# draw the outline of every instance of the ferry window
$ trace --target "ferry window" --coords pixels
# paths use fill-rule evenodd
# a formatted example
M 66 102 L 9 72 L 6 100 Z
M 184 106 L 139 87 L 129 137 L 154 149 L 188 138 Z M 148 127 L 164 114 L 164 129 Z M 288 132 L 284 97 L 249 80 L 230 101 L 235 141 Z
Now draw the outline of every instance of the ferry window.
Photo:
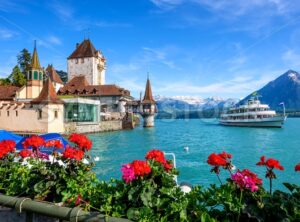
M 54 117 L 57 118 L 58 118 L 58 111 L 54 111 Z
M 38 119 L 41 119 L 42 117 L 42 110 L 38 110 Z
M 18 116 L 18 111 L 16 111 L 16 116 Z
M 9 111 L 7 111 L 7 116 L 9 116 Z

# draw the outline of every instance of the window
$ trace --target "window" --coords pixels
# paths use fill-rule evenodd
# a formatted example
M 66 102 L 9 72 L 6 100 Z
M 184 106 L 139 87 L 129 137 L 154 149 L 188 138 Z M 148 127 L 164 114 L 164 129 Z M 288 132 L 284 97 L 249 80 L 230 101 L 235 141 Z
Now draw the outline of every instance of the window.
M 9 116 L 9 111 L 7 111 L 7 116 Z
M 81 58 L 81 63 L 84 63 L 84 58 Z
M 38 119 L 42 119 L 42 110 L 38 110 Z
M 78 64 L 78 59 L 75 59 L 75 63 Z
M 57 118 L 58 118 L 58 111 L 54 111 L 54 117 Z
M 32 79 L 37 80 L 38 80 L 38 72 L 36 71 L 34 71 L 34 78 Z
M 42 80 L 42 72 L 40 72 L 39 75 L 39 80 Z
M 16 118 L 18 115 L 18 111 L 16 111 Z
M 32 71 L 29 71 L 29 74 L 28 79 L 31 80 L 32 78 Z

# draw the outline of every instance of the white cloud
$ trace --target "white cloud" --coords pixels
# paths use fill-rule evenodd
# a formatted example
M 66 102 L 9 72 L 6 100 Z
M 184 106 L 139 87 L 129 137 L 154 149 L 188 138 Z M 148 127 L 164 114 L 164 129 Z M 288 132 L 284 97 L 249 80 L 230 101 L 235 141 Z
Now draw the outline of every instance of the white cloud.
M 0 39 L 1 39 L 5 40 L 10 39 L 16 36 L 17 34 L 16 32 L 5 28 L 0 28 Z
M 288 65 L 292 67 L 290 68 L 295 68 L 295 67 L 299 69 L 300 67 L 300 54 L 296 52 L 294 51 L 296 50 L 291 49 L 287 50 L 287 51 L 283 53 L 282 58 L 282 60 Z
M 130 63 L 128 64 L 112 64 L 111 68 L 109 69 L 114 73 L 127 73 L 133 71 L 135 71 L 139 69 L 139 66 L 136 64 Z
M 228 96 L 239 97 L 247 95 L 254 91 L 259 89 L 269 82 L 275 79 L 277 74 L 283 73 L 283 71 L 277 71 L 269 71 L 257 77 L 249 75 L 237 75 L 231 79 L 224 81 L 220 80 L 214 83 L 203 85 L 198 84 L 190 81 L 183 80 L 179 82 L 165 83 L 161 83 L 157 84 L 152 88 L 156 88 L 155 92 L 158 94 L 192 95 L 199 95 L 212 96 L 210 95 L 223 96 L 221 97 Z
M 264 11 L 273 15 L 282 15 L 289 12 L 294 12 L 300 9 L 297 2 L 290 0 L 253 0 L 249 1 L 233 0 L 213 0 L 215 1 L 209 0 L 149 0 L 158 7 L 163 10 L 169 10 L 184 4 L 189 4 L 198 5 L 206 8 L 211 11 L 218 12 L 222 12 L 222 15 L 227 17 L 229 15 L 239 16 L 244 15 L 251 11 L 257 12 L 258 9 Z
M 61 41 L 58 37 L 51 35 L 47 37 L 46 40 L 48 42 L 55 45 L 60 45 L 63 43 Z
M 124 28 L 131 27 L 131 24 L 120 22 L 112 21 L 96 20 L 92 20 L 88 18 L 83 18 L 83 16 L 77 13 L 76 9 L 70 4 L 64 3 L 60 1 L 54 1 L 49 4 L 49 6 L 57 17 L 66 25 L 67 25 L 73 29 L 79 31 L 87 30 L 87 29 L 92 27 L 101 28 L 115 27 L 120 28 Z
M 128 63 L 113 63 L 108 71 L 110 71 L 114 74 L 122 74 L 127 73 L 127 74 L 133 71 L 137 71 L 143 69 L 143 72 L 150 71 L 146 69 L 148 69 L 152 66 L 157 65 L 162 65 L 170 69 L 179 69 L 175 64 L 175 62 L 169 58 L 168 59 L 168 55 L 172 52 L 176 51 L 175 47 L 161 47 L 160 49 L 147 47 L 142 47 L 141 50 L 134 55 L 129 59 Z
M 150 1 L 162 10 L 170 10 L 183 3 L 183 0 L 150 0 Z

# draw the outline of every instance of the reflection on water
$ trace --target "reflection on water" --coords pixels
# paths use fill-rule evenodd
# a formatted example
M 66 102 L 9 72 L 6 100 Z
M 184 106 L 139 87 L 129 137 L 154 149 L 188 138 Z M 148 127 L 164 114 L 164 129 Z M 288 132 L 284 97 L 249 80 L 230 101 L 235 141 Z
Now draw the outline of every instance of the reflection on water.
M 300 176 L 295 173 L 293 169 L 297 162 L 300 162 L 300 119 L 294 119 L 288 119 L 283 129 L 254 128 L 227 127 L 218 125 L 215 120 L 202 120 L 198 119 L 190 120 L 174 120 L 170 121 L 162 120 L 156 120 L 156 127 L 146 129 L 139 127 L 133 130 L 95 134 L 89 135 L 95 144 L 91 155 L 101 157 L 95 169 L 100 179 L 108 180 L 112 177 L 120 178 L 121 175 L 120 170 L 122 164 L 129 162 L 135 159 L 143 159 L 146 152 L 153 148 L 157 148 L 167 152 L 175 152 L 177 160 L 177 166 L 180 171 L 179 181 L 187 181 L 193 184 L 202 184 L 206 186 L 210 183 L 218 181 L 210 172 L 210 168 L 206 163 L 207 156 L 212 152 L 220 152 L 224 150 L 233 154 L 233 163 L 241 169 L 248 168 L 256 172 L 264 179 L 264 167 L 257 167 L 255 164 L 262 155 L 279 159 L 283 166 L 285 166 L 285 171 L 276 173 L 278 177 L 277 182 L 289 181 L 295 183 L 300 183 Z M 224 179 L 229 175 L 225 172 L 221 172 L 221 177 Z M 187 146 L 190 148 L 188 153 L 183 150 Z M 275 182 L 276 188 L 282 188 L 279 184 Z

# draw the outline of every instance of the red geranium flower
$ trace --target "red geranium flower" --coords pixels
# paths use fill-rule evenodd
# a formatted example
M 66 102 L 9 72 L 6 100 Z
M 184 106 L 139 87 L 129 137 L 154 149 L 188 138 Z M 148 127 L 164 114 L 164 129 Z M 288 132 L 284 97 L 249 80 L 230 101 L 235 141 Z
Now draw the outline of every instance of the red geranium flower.
M 173 167 L 173 165 L 167 161 L 164 163 L 164 168 L 166 172 L 169 172 Z
M 69 141 L 74 143 L 81 149 L 85 151 L 87 150 L 87 151 L 91 149 L 92 145 L 92 141 L 88 139 L 88 137 L 82 134 L 81 134 L 74 133 L 70 135 L 69 140 Z
M 261 166 L 265 166 L 271 169 L 272 169 L 276 168 L 274 169 L 284 170 L 284 167 L 279 164 L 281 163 L 277 160 L 272 158 L 268 158 L 270 159 L 266 160 L 265 156 L 263 156 L 259 159 L 261 160 L 257 163 L 256 164 L 256 165 Z
M 300 163 L 298 163 L 295 167 L 295 171 L 300 171 Z
M 261 165 L 265 165 L 266 164 L 265 157 L 266 156 L 261 156 L 260 159 L 260 161 L 256 163 L 256 165 L 261 166 Z
M 227 154 L 224 150 L 223 152 L 219 154 L 222 158 L 227 159 L 231 159 L 232 157 L 232 155 L 228 153 Z
M 159 150 L 154 149 L 152 150 L 147 153 L 145 158 L 148 160 L 152 159 L 163 164 L 166 162 L 165 157 L 163 152 Z
M 33 136 L 26 138 L 24 142 L 22 144 L 24 149 L 32 148 L 35 149 L 39 149 L 37 148 L 41 147 L 45 145 L 45 142 L 43 138 L 39 136 Z
M 31 157 L 33 155 L 32 150 L 26 149 L 22 150 L 19 152 L 19 154 L 22 158 Z
M 140 160 L 136 160 L 134 161 L 133 161 L 131 165 L 134 171 L 134 174 L 137 176 L 142 176 L 147 175 L 151 172 L 151 168 L 149 164 L 145 161 Z
M 82 150 L 78 150 L 70 147 L 67 147 L 63 153 L 62 152 L 63 158 L 70 159 L 74 159 L 78 161 L 82 160 L 83 156 L 84 156 L 84 152 Z
M 2 140 L 0 143 L 0 158 L 1 158 L 9 153 L 14 152 L 16 144 L 14 141 L 10 140 Z
M 45 147 L 51 148 L 52 147 L 56 149 L 62 149 L 64 146 L 60 140 L 50 140 L 45 143 Z
M 224 157 L 219 154 L 213 153 L 209 155 L 208 158 L 207 162 L 209 165 L 216 166 L 226 166 L 227 162 L 225 158 L 222 158 Z
M 269 158 L 266 162 L 266 166 L 270 168 L 276 168 L 274 169 L 284 170 L 284 167 L 280 165 L 279 161 L 271 158 Z

